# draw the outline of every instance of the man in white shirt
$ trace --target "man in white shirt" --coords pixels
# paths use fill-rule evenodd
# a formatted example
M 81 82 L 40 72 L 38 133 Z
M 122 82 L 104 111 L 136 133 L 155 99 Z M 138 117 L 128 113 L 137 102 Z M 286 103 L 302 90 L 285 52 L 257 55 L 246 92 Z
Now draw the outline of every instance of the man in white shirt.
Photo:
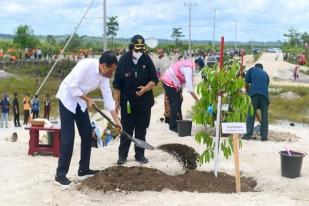
M 74 123 L 75 120 L 81 139 L 81 155 L 79 165 L 78 176 L 80 179 L 95 175 L 95 171 L 89 169 L 91 150 L 92 136 L 92 129 L 87 108 L 95 105 L 94 101 L 87 94 L 99 87 L 102 93 L 104 102 L 104 106 L 106 110 L 110 111 L 115 123 L 121 127 L 121 124 L 115 109 L 115 103 L 113 99 L 109 81 L 118 65 L 118 61 L 116 56 L 110 51 L 108 51 L 103 53 L 99 60 L 97 59 L 83 59 L 76 65 L 64 80 L 60 86 L 56 96 L 59 100 L 59 104 L 61 124 L 61 131 L 60 154 L 55 179 L 55 183 L 60 186 L 67 187 L 71 185 L 71 181 L 65 176 L 68 172 L 72 155 L 74 143 L 74 136 L 75 132 Z

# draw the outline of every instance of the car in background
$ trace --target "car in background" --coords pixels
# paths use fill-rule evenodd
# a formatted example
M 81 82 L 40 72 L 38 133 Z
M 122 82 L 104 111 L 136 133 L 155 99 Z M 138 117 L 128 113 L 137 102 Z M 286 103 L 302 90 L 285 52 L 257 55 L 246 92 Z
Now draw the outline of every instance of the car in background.
M 207 66 L 212 68 L 213 66 L 214 68 L 214 65 L 218 64 L 220 57 L 221 56 L 209 56 L 207 59 L 207 63 L 206 61 Z
M 270 53 L 282 53 L 282 50 L 279 48 L 268 48 L 266 51 Z
M 253 50 L 253 54 L 259 54 L 261 51 L 261 49 L 259 48 L 254 48 Z

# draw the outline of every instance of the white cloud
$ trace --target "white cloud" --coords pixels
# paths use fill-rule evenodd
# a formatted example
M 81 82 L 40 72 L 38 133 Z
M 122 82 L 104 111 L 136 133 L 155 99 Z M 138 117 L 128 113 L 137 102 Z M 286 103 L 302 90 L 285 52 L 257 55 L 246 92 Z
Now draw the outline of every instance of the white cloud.
M 7 9 L 6 10 L 10 13 L 16 13 L 23 12 L 23 7 L 19 4 L 14 3 L 10 3 L 7 5 Z
M 229 40 L 234 40 L 234 21 L 238 20 L 238 39 L 247 40 L 274 40 L 283 39 L 283 33 L 287 31 L 289 27 L 293 27 L 299 30 L 300 32 L 309 31 L 309 12 L 307 12 L 309 5 L 309 0 L 303 0 L 294 1 L 290 0 L 280 0 L 276 1 L 264 0 L 254 0 L 250 1 L 236 0 L 194 0 L 198 5 L 192 8 L 192 39 L 203 39 L 212 40 L 213 13 L 212 8 L 217 8 L 216 25 L 216 39 L 223 35 Z M 0 0 L 0 16 L 1 22 L 0 33 L 12 33 L 18 25 L 23 24 L 31 25 L 36 34 L 66 34 L 71 33 L 91 1 L 89 0 Z M 120 27 L 118 34 L 119 37 L 130 37 L 136 33 L 140 33 L 146 36 L 154 36 L 158 38 L 170 38 L 172 27 L 182 27 L 183 32 L 188 38 L 188 8 L 183 5 L 184 1 L 180 0 L 167 1 L 165 0 L 107 0 L 107 16 L 118 16 Z M 81 26 L 79 33 L 81 34 L 102 36 L 102 19 L 90 17 L 102 17 L 102 0 L 96 0 L 94 5 L 89 14 Z

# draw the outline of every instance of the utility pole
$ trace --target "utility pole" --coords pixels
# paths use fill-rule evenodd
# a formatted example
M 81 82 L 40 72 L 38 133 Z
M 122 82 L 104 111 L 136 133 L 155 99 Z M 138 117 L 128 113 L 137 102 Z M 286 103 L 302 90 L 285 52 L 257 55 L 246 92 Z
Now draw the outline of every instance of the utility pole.
M 235 37 L 235 49 L 237 49 L 237 22 L 235 19 L 234 23 Z
M 213 32 L 212 45 L 212 49 L 214 49 L 215 34 L 215 30 L 216 20 L 216 8 L 214 8 L 214 12 L 213 23 Z
M 106 0 L 103 0 L 103 52 L 107 50 L 107 38 L 106 23 Z
M 191 12 L 192 6 L 196 6 L 198 4 L 194 3 L 191 3 L 192 2 L 188 3 L 184 3 L 184 6 L 188 6 L 189 8 L 189 58 L 191 58 L 191 53 L 192 55 L 191 48 Z
M 251 41 L 251 49 L 253 55 L 253 47 L 254 49 L 253 42 L 253 38 Z

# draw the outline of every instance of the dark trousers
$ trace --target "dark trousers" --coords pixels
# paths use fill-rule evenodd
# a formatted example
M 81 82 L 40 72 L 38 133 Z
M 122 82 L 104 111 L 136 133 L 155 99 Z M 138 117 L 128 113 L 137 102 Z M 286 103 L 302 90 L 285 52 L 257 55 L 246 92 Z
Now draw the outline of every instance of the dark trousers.
M 260 109 L 261 111 L 261 115 L 260 134 L 262 139 L 266 140 L 268 135 L 268 105 L 269 103 L 266 97 L 263 95 L 256 94 L 251 97 L 251 101 L 254 111 L 253 115 L 248 114 L 247 117 L 246 125 L 247 127 L 247 134 L 245 134 L 246 139 L 247 138 L 251 138 L 252 134 L 253 134 L 255 117 L 257 109 Z
M 24 110 L 24 124 L 28 124 L 28 123 L 30 112 L 29 110 Z
M 177 124 L 176 120 L 179 119 L 181 119 L 181 117 L 178 117 L 178 114 L 182 114 L 181 109 L 181 103 L 182 103 L 181 99 L 181 95 L 180 91 L 172 87 L 170 87 L 163 83 L 163 86 L 166 94 L 169 100 L 170 106 L 170 116 L 169 129 L 172 130 L 177 130 Z
M 146 139 L 146 130 L 149 126 L 151 114 L 151 107 L 147 108 L 131 108 L 131 112 L 129 115 L 127 112 L 127 108 L 124 104 L 121 108 L 121 123 L 124 131 L 128 133 L 129 135 L 133 136 L 133 131 L 135 131 L 135 138 L 138 139 L 145 141 Z M 129 149 L 131 144 L 131 140 L 126 137 L 126 136 L 122 134 L 120 138 L 120 144 L 118 153 L 119 157 L 119 158 L 126 159 L 128 155 Z M 144 149 L 135 146 L 135 157 L 136 159 L 140 159 L 144 157 Z
M 39 111 L 32 111 L 32 119 L 34 119 L 38 118 Z
M 75 114 L 70 111 L 63 105 L 61 101 L 59 101 L 60 116 L 61 122 L 61 129 L 60 152 L 60 156 L 58 161 L 57 176 L 64 176 L 68 173 L 72 155 L 73 151 L 75 131 L 74 124 L 75 120 L 78 130 L 79 134 L 81 138 L 81 153 L 79 165 L 79 170 L 84 171 L 88 171 L 90 162 L 91 148 L 92 136 L 91 138 L 92 129 L 89 117 L 88 111 L 83 112 L 78 104 Z
M 50 120 L 49 119 L 50 113 L 50 109 L 44 109 L 44 119 Z
M 16 127 L 20 127 L 19 114 L 20 113 L 15 113 L 14 111 L 14 126 Z

